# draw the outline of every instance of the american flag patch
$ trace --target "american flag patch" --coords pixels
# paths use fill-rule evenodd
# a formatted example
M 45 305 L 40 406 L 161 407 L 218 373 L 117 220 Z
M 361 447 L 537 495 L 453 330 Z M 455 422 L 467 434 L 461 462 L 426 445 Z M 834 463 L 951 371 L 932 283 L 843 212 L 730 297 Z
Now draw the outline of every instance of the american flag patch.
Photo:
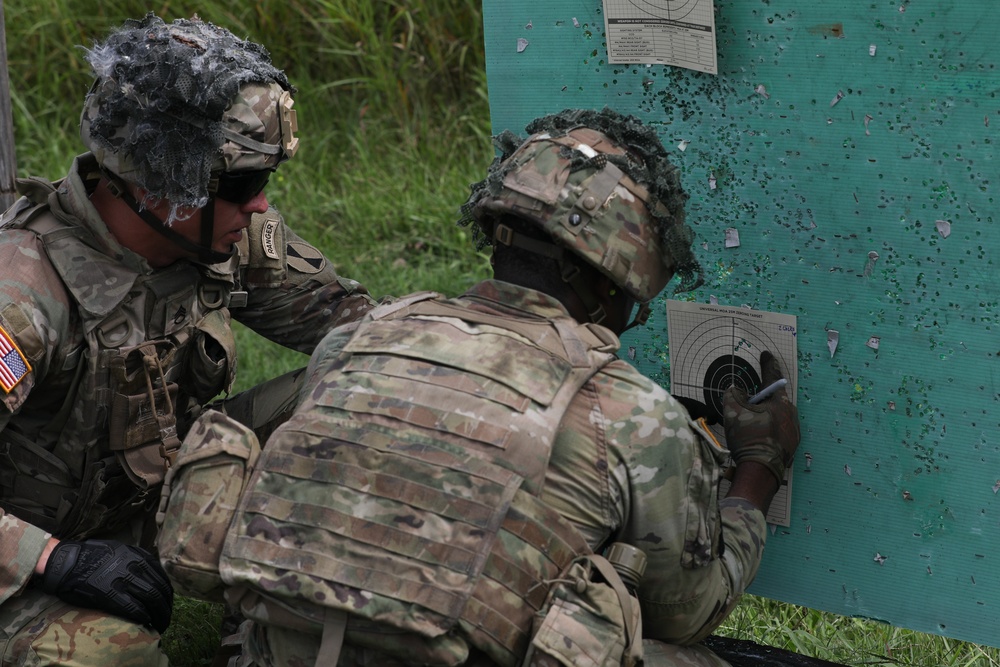
M 8 393 L 31 371 L 31 367 L 11 336 L 0 326 L 0 386 Z

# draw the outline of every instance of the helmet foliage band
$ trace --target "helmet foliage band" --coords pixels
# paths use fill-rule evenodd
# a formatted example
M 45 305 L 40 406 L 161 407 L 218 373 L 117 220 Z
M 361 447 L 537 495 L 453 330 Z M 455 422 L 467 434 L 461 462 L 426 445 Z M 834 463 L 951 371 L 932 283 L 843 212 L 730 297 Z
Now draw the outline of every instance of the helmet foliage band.
M 681 186 L 679 170 L 670 162 L 657 132 L 636 118 L 610 110 L 569 109 L 535 120 L 525 128 L 532 135 L 525 139 L 507 131 L 493 138 L 499 153 L 484 180 L 472 185 L 470 197 L 462 208 L 459 225 L 474 224 L 474 237 L 480 246 L 498 241 L 493 226 L 505 215 L 512 215 L 537 227 L 551 238 L 553 244 L 603 274 L 640 304 L 650 302 L 676 274 L 682 279 L 677 291 L 694 289 L 703 282 L 702 270 L 692 252 L 693 232 L 685 223 L 684 205 L 688 197 Z
M 291 87 L 284 73 L 273 66 L 268 53 L 261 45 L 239 38 L 229 31 L 199 19 L 178 19 L 169 24 L 151 13 L 139 20 L 129 20 L 86 52 L 95 77 L 81 116 L 81 138 L 103 169 L 149 193 L 141 204 L 164 200 L 169 206 L 166 224 L 183 218 L 184 207 L 206 208 L 214 194 L 209 184 L 220 172 L 252 172 L 272 170 L 293 155 L 298 148 L 297 123 Z M 236 195 L 222 193 L 229 202 Z

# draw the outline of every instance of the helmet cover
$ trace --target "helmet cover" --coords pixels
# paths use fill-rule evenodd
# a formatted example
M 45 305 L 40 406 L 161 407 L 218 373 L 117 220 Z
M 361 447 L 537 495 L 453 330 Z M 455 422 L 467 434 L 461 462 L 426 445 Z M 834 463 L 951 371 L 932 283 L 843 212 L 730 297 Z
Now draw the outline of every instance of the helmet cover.
M 179 207 L 204 207 L 209 199 L 209 183 L 213 172 L 273 169 L 293 155 L 298 145 L 290 85 L 284 73 L 272 66 L 268 52 L 261 45 L 236 38 L 231 32 L 199 19 L 180 19 L 168 24 L 151 13 L 140 20 L 129 20 L 86 53 L 96 78 L 81 116 L 81 137 L 103 168 L 147 191 L 146 200 L 168 200 L 171 205 L 170 221 L 180 218 Z
M 692 290 L 703 282 L 701 268 L 691 250 L 694 233 L 685 223 L 684 205 L 688 197 L 682 188 L 678 169 L 668 161 L 667 154 L 654 130 L 637 119 L 608 110 L 568 110 L 538 119 L 525 127 L 530 136 L 525 140 L 508 131 L 496 136 L 494 142 L 501 154 L 492 163 L 487 178 L 472 186 L 472 193 L 463 208 L 460 224 L 478 223 L 475 233 L 480 247 L 493 242 L 493 223 L 500 215 L 510 214 L 536 224 L 556 243 L 600 271 L 638 302 L 647 303 L 661 291 L 676 272 L 682 279 L 677 291 Z

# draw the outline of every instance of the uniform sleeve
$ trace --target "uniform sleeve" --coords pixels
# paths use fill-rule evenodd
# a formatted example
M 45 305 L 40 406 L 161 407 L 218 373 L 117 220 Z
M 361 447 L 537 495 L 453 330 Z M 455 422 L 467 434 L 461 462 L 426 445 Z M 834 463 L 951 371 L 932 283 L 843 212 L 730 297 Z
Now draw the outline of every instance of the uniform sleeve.
M 623 440 L 619 433 L 630 433 L 631 441 L 625 463 L 629 496 L 633 503 L 628 516 L 623 518 L 628 538 L 647 553 L 648 565 L 638 592 L 643 613 L 644 636 L 676 644 L 692 644 L 706 637 L 725 620 L 755 576 L 761 558 L 766 531 L 764 515 L 743 500 L 719 500 L 719 484 L 725 453 L 691 427 L 686 410 L 662 389 L 647 401 L 651 402 L 637 425 L 637 409 L 630 418 L 619 422 L 624 431 L 615 430 L 615 441 Z M 642 437 L 644 428 L 650 437 Z
M 605 520 L 607 538 L 599 546 L 618 540 L 640 548 L 647 556 L 647 567 L 637 593 L 642 607 L 644 637 L 677 644 L 695 643 L 712 632 L 726 617 L 757 573 L 767 528 L 763 514 L 738 498 L 719 501 L 718 484 L 726 454 L 694 429 L 684 408 L 660 387 L 620 360 L 596 375 L 586 421 L 578 417 L 572 430 L 578 432 L 590 425 L 589 439 L 599 443 L 587 447 L 589 461 L 580 459 L 577 464 L 588 481 L 578 508 L 570 510 L 586 525 Z M 604 483 L 593 471 L 606 470 Z M 596 534 L 591 527 L 592 544 Z
M 0 571 L 0 605 L 21 591 L 26 586 L 32 575 L 35 566 L 48 540 L 51 535 L 45 531 L 4 512 L 0 508 Z
M 33 234 L 20 230 L 4 230 L 0 247 L 0 400 L 6 407 L 8 413 L 16 413 L 40 378 L 46 377 L 50 366 L 61 362 L 62 346 L 67 339 L 71 321 L 69 299 L 61 279 L 46 259 L 41 245 Z
M 247 288 L 246 306 L 230 308 L 235 319 L 270 340 L 301 352 L 310 353 L 327 332 L 338 326 L 356 320 L 377 304 L 362 284 L 338 275 L 330 261 L 317 249 L 303 240 L 285 225 L 273 209 L 248 229 L 248 260 L 241 268 L 241 283 Z
M 0 250 L 0 347 L 4 348 L 0 356 L 0 431 L 4 430 L 27 398 L 39 377 L 44 377 L 58 348 L 57 342 L 65 338 L 69 309 L 62 283 L 47 262 L 33 234 L 14 229 L 4 230 Z M 49 537 L 49 533 L 0 509 L 0 604 L 20 592 L 27 584 Z M 0 475 L 9 464 L 5 459 L 0 465 Z
M 51 534 L 6 512 L 0 507 L 0 605 L 23 590 L 33 575 L 34 568 Z M 0 407 L 0 430 L 6 428 L 11 419 L 11 413 L 8 409 Z M 0 465 L 0 475 L 9 464 L 3 461 Z M 23 394 L 20 384 L 16 398 Z M 11 394 L 7 394 L 7 398 L 11 398 Z

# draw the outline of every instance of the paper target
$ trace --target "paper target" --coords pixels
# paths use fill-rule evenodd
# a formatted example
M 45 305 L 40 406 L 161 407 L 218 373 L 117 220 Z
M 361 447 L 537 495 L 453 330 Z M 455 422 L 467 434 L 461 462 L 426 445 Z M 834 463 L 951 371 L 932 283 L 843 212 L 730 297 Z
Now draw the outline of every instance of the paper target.
M 721 422 L 722 393 L 734 384 L 751 395 L 763 389 L 759 359 L 762 351 L 769 351 L 778 359 L 789 383 L 788 392 L 794 403 L 796 380 L 795 317 L 753 310 L 669 300 L 667 304 L 668 335 L 670 358 L 671 393 L 703 402 L 714 417 Z
M 752 395 L 763 389 L 759 359 L 762 351 L 769 351 L 778 359 L 788 384 L 786 390 L 790 399 L 795 402 L 797 382 L 796 345 L 796 320 L 794 316 L 737 308 L 667 300 L 668 339 L 670 362 L 671 394 L 700 402 L 706 406 L 710 422 L 713 418 L 718 423 L 711 429 L 724 442 L 724 431 L 722 427 L 722 397 L 726 389 L 734 385 Z M 770 523 L 789 526 L 791 485 L 790 471 L 771 504 L 767 518 Z

